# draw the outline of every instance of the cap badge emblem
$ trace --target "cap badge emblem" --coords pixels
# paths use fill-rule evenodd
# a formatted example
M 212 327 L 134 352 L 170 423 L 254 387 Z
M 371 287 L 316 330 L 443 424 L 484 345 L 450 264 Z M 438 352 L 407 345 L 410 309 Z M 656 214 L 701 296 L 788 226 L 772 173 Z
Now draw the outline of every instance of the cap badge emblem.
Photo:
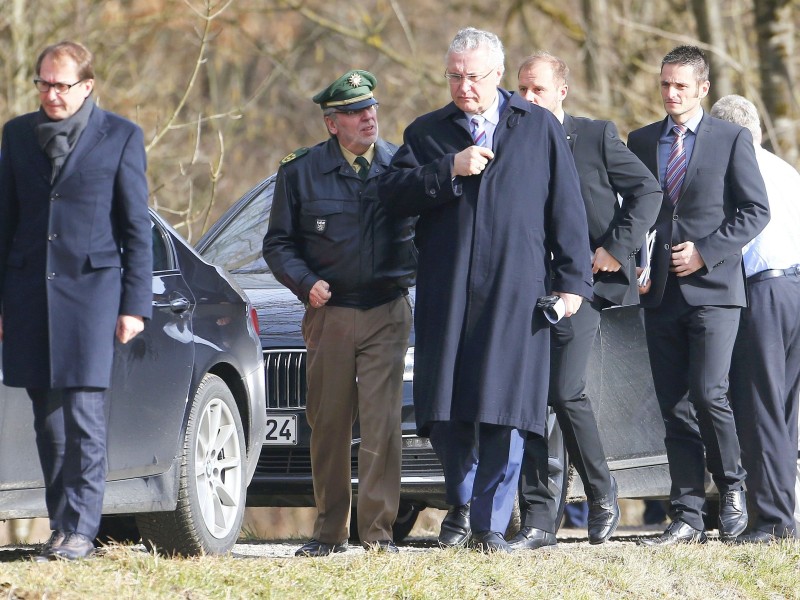
M 352 73 L 347 81 L 349 85 L 354 88 L 360 87 L 362 84 L 362 77 L 357 73 Z

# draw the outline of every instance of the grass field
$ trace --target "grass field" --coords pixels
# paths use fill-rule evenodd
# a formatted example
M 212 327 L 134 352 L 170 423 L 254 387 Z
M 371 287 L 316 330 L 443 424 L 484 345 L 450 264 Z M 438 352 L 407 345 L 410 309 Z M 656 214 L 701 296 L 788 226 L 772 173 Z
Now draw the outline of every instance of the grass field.
M 800 598 L 800 542 L 785 542 L 767 547 L 727 546 L 715 540 L 706 544 L 657 549 L 639 547 L 630 539 L 594 547 L 585 542 L 563 543 L 552 549 L 508 555 L 483 555 L 467 550 L 439 550 L 428 540 L 403 548 L 399 555 L 366 553 L 358 550 L 320 560 L 255 556 L 264 542 L 245 542 L 233 556 L 169 559 L 148 554 L 139 547 L 112 547 L 99 557 L 77 563 L 34 563 L 24 556 L 29 552 L 0 548 L 0 600 L 69 599 L 209 599 L 376 598 L 461 600 L 475 598 L 523 599 L 528 598 L 624 598 L 759 599 Z

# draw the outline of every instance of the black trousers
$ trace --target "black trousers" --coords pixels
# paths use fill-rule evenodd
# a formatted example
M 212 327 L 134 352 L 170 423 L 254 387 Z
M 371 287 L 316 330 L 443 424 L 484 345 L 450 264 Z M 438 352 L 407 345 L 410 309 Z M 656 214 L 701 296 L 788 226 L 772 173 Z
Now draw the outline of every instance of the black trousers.
M 611 478 L 590 400 L 585 393 L 587 368 L 592 346 L 600 321 L 601 300 L 582 304 L 579 311 L 569 318 L 563 319 L 551 328 L 551 365 L 548 402 L 554 411 L 563 434 L 570 460 L 580 475 L 589 500 L 593 501 L 609 494 L 611 490 Z M 552 533 L 556 532 L 557 503 L 548 485 L 551 474 L 548 464 L 548 439 L 530 434 L 526 440 L 519 486 L 520 506 L 523 526 L 535 527 Z
M 704 481 L 706 466 L 720 492 L 742 489 L 746 473 L 740 464 L 740 449 L 732 411 L 727 397 L 730 360 L 739 322 L 740 307 L 691 306 L 686 303 L 679 289 L 676 275 L 669 274 L 661 306 L 645 310 L 645 328 L 654 386 L 665 425 L 665 443 L 671 478 L 670 518 L 684 522 L 697 529 L 704 529 L 703 516 L 705 501 Z
M 107 432 L 106 404 L 108 395 L 107 390 L 95 388 L 35 389 L 28 388 L 27 392 L 32 401 L 37 448 L 46 486 L 46 502 L 51 529 L 66 532 L 76 532 L 93 539 L 97 534 L 100 522 L 107 470 L 106 442 Z
M 748 284 L 749 308 L 743 310 L 733 354 L 730 375 L 730 398 L 741 446 L 742 463 L 747 471 L 747 495 L 750 512 L 750 528 L 787 537 L 796 536 L 794 517 L 796 466 L 796 453 L 798 445 L 798 397 L 800 386 L 800 276 L 779 277 Z

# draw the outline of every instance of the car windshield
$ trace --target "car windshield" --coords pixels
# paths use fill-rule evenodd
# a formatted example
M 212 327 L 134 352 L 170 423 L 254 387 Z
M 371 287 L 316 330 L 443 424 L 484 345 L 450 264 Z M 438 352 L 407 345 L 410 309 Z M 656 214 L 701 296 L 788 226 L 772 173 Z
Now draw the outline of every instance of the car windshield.
M 262 254 L 263 239 L 267 231 L 274 187 L 274 178 L 269 180 L 262 190 L 249 199 L 217 233 L 208 245 L 203 249 L 202 254 L 207 261 L 223 267 L 233 274 L 271 274 Z

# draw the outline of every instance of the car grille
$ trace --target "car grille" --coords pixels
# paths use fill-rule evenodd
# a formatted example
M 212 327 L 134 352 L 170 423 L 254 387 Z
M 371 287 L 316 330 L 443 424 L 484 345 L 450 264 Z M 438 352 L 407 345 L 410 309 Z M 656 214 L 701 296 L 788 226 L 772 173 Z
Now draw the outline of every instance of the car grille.
M 271 448 L 267 452 L 262 452 L 258 462 L 257 471 L 260 475 L 275 476 L 289 475 L 294 476 L 311 476 L 310 448 L 305 448 Z M 402 472 L 404 477 L 413 476 L 422 476 L 441 475 L 442 471 L 441 464 L 432 449 L 404 448 L 402 454 Z M 357 452 L 351 456 L 351 471 L 353 480 L 357 478 Z
M 266 370 L 266 399 L 267 409 L 299 409 L 304 410 L 306 406 L 306 350 L 267 350 L 263 352 Z

